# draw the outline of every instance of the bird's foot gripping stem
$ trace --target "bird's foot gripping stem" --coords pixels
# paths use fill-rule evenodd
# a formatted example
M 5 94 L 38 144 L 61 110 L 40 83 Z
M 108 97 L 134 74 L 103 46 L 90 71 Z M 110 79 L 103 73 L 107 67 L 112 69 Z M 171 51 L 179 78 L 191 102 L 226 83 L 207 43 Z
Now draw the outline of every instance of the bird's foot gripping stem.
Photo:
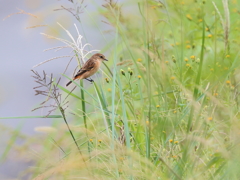
M 90 79 L 87 78 L 85 79 L 92 83 L 94 82 L 94 80 L 90 78 Z

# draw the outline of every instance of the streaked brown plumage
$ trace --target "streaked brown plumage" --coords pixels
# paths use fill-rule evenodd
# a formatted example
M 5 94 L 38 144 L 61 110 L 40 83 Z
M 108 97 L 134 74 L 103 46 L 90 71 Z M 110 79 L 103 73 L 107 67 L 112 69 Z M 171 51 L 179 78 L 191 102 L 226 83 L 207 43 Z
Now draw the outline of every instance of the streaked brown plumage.
M 87 78 L 91 76 L 97 72 L 100 67 L 102 61 L 106 60 L 107 61 L 108 61 L 103 54 L 97 53 L 95 54 L 91 57 L 91 58 L 86 61 L 86 62 L 82 67 L 77 73 L 74 77 L 73 80 L 79 79 L 82 80 L 80 79 L 85 79 L 89 80 L 87 81 L 93 82 L 93 80 L 91 79 L 87 79 Z M 73 81 L 69 81 L 66 85 L 67 86 L 71 84 L 72 82 Z

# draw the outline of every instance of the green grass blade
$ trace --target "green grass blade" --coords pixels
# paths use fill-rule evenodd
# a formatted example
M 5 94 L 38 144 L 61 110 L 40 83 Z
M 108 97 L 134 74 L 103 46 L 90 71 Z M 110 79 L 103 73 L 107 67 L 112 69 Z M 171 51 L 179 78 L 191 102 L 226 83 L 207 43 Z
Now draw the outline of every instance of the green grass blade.
M 194 102 L 197 98 L 198 92 L 199 92 L 198 87 L 200 84 L 201 77 L 203 64 L 204 55 L 205 41 L 205 21 L 203 21 L 202 24 L 202 40 L 201 51 L 200 62 L 199 66 L 196 80 L 195 85 L 194 91 L 193 94 Z M 193 114 L 194 110 L 194 106 L 192 105 L 188 121 L 187 127 L 187 131 L 189 132 L 191 128 L 192 124 Z M 204 17 L 204 11 L 202 8 L 202 14 Z M 205 18 L 203 17 L 202 17 L 203 19 Z
M 126 106 L 125 106 L 126 104 L 124 98 L 122 87 L 122 83 L 121 83 L 119 75 L 117 75 L 117 77 L 119 88 L 120 98 L 121 100 L 122 112 L 124 127 L 124 132 L 126 140 L 126 145 L 129 150 L 131 148 L 130 141 L 130 136 L 128 123 L 127 114 Z
M 3 153 L 0 158 L 0 162 L 4 161 L 8 155 L 9 151 L 11 150 L 13 145 L 14 145 L 16 141 L 19 136 L 21 128 L 22 128 L 23 124 L 22 123 L 18 125 L 18 127 L 14 130 L 12 135 L 9 141 L 8 142 L 8 143 Z

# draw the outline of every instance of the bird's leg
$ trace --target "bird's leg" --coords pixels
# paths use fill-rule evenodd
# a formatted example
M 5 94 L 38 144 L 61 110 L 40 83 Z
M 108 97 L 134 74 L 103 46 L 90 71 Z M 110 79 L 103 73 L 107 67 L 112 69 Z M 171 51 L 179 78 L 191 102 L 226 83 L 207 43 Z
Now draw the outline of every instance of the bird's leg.
M 84 78 L 92 83 L 95 81 L 93 80 L 90 78 L 91 79 L 86 78 Z
M 94 80 L 90 78 L 90 81 L 93 82 L 94 82 Z

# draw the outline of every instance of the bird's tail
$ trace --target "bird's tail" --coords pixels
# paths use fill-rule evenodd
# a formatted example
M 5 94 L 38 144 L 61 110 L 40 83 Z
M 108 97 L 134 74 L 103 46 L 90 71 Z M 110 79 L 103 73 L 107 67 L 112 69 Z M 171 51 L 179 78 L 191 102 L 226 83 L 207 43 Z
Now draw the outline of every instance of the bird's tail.
M 66 85 L 67 86 L 71 84 L 72 82 L 73 81 L 69 81 Z

